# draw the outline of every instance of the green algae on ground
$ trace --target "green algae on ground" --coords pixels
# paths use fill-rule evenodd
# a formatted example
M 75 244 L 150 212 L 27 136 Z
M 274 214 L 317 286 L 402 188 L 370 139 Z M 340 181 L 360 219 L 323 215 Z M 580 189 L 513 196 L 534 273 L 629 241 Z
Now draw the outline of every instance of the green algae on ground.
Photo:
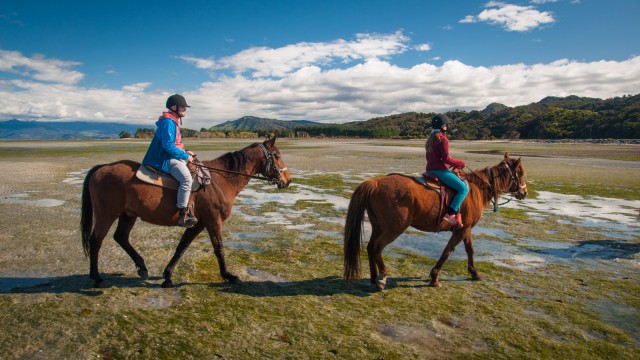
M 363 279 L 351 282 L 342 281 L 342 258 L 341 223 L 334 220 L 345 214 L 328 202 L 301 200 L 289 205 L 268 201 L 257 205 L 236 204 L 234 215 L 222 227 L 225 244 L 230 245 L 235 234 L 257 232 L 264 235 L 244 240 L 252 244 L 251 250 L 226 247 L 227 267 L 245 281 L 237 286 L 223 282 L 207 233 L 200 235 L 187 251 L 174 272 L 175 289 L 160 289 L 162 270 L 171 257 L 182 232 L 179 228 L 154 227 L 139 221 L 132 233 L 132 242 L 147 261 L 152 278 L 144 280 L 135 276 L 135 266 L 109 236 L 105 241 L 101 263 L 112 288 L 94 289 L 88 275 L 88 262 L 83 258 L 78 231 L 79 187 L 61 183 L 65 174 L 57 174 L 50 179 L 25 178 L 19 182 L 8 176 L 2 178 L 13 194 L 32 189 L 47 191 L 67 202 L 58 208 L 30 208 L 25 205 L 0 206 L 0 223 L 4 230 L 0 237 L 0 283 L 16 277 L 6 272 L 44 271 L 30 275 L 38 284 L 0 291 L 0 353 L 7 358 L 228 358 L 249 358 L 436 359 L 451 358 L 482 359 L 509 358 L 635 359 L 640 351 L 640 338 L 638 334 L 640 281 L 637 272 L 621 267 L 612 272 L 586 266 L 578 270 L 567 266 L 546 264 L 530 272 L 476 260 L 483 281 L 470 281 L 465 260 L 449 259 L 442 270 L 443 288 L 429 288 L 427 275 L 436 260 L 401 249 L 382 253 L 390 273 L 388 291 L 372 292 L 369 285 L 366 253 L 362 253 Z M 512 235 L 514 239 L 494 239 L 511 244 L 530 238 L 542 241 L 570 241 L 608 238 L 591 228 L 569 224 L 563 225 L 528 216 L 527 211 L 502 207 L 497 214 L 487 208 L 480 226 L 501 229 Z M 304 184 L 330 194 L 332 189 L 356 187 L 351 178 L 322 174 L 305 176 Z M 288 148 L 300 159 L 286 166 L 308 170 L 309 156 L 301 149 Z M 384 172 L 390 157 L 370 153 L 372 171 Z M 259 217 L 267 212 L 291 213 L 286 224 L 265 221 Z M 70 171 L 91 167 L 82 149 L 75 150 L 79 159 Z M 548 191 L 535 172 L 529 174 L 540 191 Z M 62 156 L 76 157 L 72 150 Z M 312 230 L 299 230 L 308 223 Z

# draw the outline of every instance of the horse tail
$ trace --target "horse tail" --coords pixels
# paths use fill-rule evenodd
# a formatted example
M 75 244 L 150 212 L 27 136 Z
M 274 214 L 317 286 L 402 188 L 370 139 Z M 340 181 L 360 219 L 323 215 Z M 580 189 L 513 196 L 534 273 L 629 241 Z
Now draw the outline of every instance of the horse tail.
M 82 245 L 84 250 L 85 256 L 89 256 L 89 241 L 93 226 L 93 210 L 89 185 L 91 177 L 93 176 L 96 171 L 104 165 L 98 165 L 89 170 L 86 176 L 83 184 L 82 201 L 81 218 L 80 223 L 82 239 Z
M 360 268 L 360 250 L 363 232 L 363 223 L 364 215 L 373 187 L 370 180 L 362 183 L 357 187 L 352 195 L 348 208 L 345 225 L 344 234 L 344 278 L 347 280 L 354 280 L 359 278 Z

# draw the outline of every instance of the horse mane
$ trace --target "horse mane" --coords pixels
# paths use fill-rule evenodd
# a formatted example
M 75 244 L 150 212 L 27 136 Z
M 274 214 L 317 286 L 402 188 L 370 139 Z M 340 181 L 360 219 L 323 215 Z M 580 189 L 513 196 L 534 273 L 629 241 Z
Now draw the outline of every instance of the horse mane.
M 222 164 L 224 168 L 231 171 L 240 172 L 244 170 L 246 164 L 251 160 L 253 160 L 253 158 L 247 150 L 259 146 L 258 142 L 248 146 L 241 150 L 226 153 L 215 160 Z
M 466 179 L 471 186 L 470 187 L 468 197 L 470 197 L 473 203 L 478 204 L 482 204 L 484 208 L 488 205 L 493 195 L 490 186 L 488 185 L 489 181 L 489 173 L 491 170 L 491 168 L 487 167 L 480 170 L 474 170 L 473 173 L 467 173 Z

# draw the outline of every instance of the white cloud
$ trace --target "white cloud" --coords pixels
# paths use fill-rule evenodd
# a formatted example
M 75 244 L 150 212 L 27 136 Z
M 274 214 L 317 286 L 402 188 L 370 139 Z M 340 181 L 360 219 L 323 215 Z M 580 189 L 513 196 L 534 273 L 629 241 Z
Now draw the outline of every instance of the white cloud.
M 134 92 L 139 93 L 137 92 L 142 92 L 147 88 L 153 84 L 149 82 L 141 82 L 143 83 L 138 83 L 125 86 L 121 89 L 127 92 Z
M 253 47 L 242 51 L 232 56 L 222 58 L 216 61 L 212 59 L 204 59 L 186 56 L 180 57 L 185 61 L 195 64 L 198 68 L 214 70 L 230 69 L 238 73 L 243 73 L 250 71 L 253 77 L 275 76 L 280 77 L 305 66 L 316 65 L 326 66 L 331 64 L 335 61 L 346 63 L 357 60 L 365 60 L 375 58 L 384 58 L 404 52 L 408 47 L 407 42 L 408 38 L 399 31 L 393 34 L 357 34 L 355 40 L 349 41 L 341 39 L 331 42 L 318 42 L 314 43 L 306 42 L 298 43 L 278 48 L 260 47 Z
M 555 19 L 552 13 L 544 11 L 539 11 L 531 6 L 522 6 L 492 1 L 485 4 L 486 9 L 476 16 L 469 15 L 459 21 L 461 23 L 465 23 L 486 22 L 493 25 L 498 25 L 503 27 L 509 31 L 526 31 L 540 27 L 544 25 L 554 23 Z
M 415 49 L 419 51 L 427 51 L 431 50 L 431 46 L 430 45 L 425 43 L 426 44 L 422 44 L 415 46 Z
M 473 23 L 477 22 L 476 19 L 476 17 L 471 15 L 467 15 L 467 16 L 459 21 L 461 23 Z
M 35 55 L 31 58 L 23 56 L 20 52 L 0 50 L 0 71 L 17 74 L 40 81 L 68 84 L 74 84 L 80 81 L 85 76 L 81 73 L 73 70 L 68 69 L 82 64 L 78 62 L 57 60 L 58 59 L 49 59 L 40 55 Z
M 598 61 L 588 62 L 563 59 L 548 63 L 493 66 L 473 66 L 453 60 L 435 64 L 426 62 L 407 67 L 393 64 L 388 57 L 407 51 L 415 51 L 409 40 L 397 33 L 389 35 L 361 35 L 351 43 L 341 40 L 325 43 L 302 43 L 270 50 L 253 48 L 246 50 L 260 55 L 257 62 L 246 61 L 245 52 L 240 52 L 227 58 L 228 65 L 235 73 L 219 75 L 201 84 L 198 88 L 182 93 L 192 106 L 187 113 L 184 126 L 197 129 L 248 115 L 288 120 L 301 119 L 329 122 L 346 122 L 410 111 L 426 112 L 456 109 L 481 109 L 494 102 L 515 106 L 538 101 L 546 96 L 564 96 L 573 95 L 603 98 L 637 93 L 640 88 L 640 55 L 621 61 Z M 18 119 L 115 121 L 153 125 L 171 92 L 150 91 L 151 82 L 134 83 L 117 89 L 82 87 L 74 83 L 42 81 L 33 76 L 26 79 L 0 79 L 0 120 Z M 1 61 L 0 72 L 14 72 L 16 67 Z M 10 58 L 5 50 L 1 59 L 25 57 L 13 52 Z M 266 64 L 274 65 L 278 70 L 268 70 Z M 348 65 L 335 60 L 349 60 Z M 49 64 L 60 60 L 48 59 Z
M 193 64 L 198 68 L 203 69 L 215 69 L 216 67 L 216 63 L 214 60 L 210 59 L 203 59 L 194 57 L 186 56 L 180 56 L 179 58 Z

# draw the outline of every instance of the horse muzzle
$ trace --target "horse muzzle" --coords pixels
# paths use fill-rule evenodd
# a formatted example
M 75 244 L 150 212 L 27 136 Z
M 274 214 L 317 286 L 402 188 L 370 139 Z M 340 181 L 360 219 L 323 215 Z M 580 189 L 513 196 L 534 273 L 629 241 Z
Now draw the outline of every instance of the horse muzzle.
M 282 189 L 287 188 L 290 184 L 292 180 L 289 171 L 284 171 L 280 176 L 276 184 L 278 188 L 278 189 Z

